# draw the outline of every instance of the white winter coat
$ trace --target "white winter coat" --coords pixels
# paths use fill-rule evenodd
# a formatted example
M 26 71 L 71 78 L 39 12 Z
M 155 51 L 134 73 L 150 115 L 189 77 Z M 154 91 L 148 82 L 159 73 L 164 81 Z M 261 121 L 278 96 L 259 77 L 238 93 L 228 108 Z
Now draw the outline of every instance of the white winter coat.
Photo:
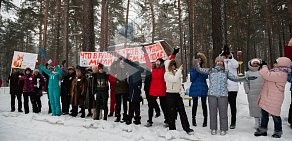
M 225 70 L 227 70 L 234 75 L 237 76 L 237 69 L 239 66 L 238 62 L 232 57 L 232 59 L 226 59 L 224 60 Z M 234 82 L 234 81 L 229 80 L 228 79 L 227 84 L 228 91 L 238 91 L 239 89 L 238 82 Z
M 166 92 L 169 93 L 180 93 L 181 91 L 181 87 L 182 83 L 181 85 L 182 70 L 180 69 L 177 70 L 177 72 L 176 70 L 174 75 L 172 72 L 166 71 L 164 75 L 164 78 L 166 82 Z

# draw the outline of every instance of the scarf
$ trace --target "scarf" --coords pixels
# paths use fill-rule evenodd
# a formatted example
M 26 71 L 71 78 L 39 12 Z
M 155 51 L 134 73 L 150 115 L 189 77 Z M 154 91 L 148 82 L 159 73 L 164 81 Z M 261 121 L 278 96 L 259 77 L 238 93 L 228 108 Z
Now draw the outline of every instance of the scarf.
M 290 73 L 291 72 L 291 68 L 287 67 L 276 67 L 272 69 L 271 68 L 271 72 L 283 72 Z

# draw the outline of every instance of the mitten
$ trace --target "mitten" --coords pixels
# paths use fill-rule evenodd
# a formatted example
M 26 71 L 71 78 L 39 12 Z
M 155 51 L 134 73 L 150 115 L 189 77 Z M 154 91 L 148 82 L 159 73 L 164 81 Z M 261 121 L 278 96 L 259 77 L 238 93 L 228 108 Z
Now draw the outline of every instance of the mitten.
M 173 53 L 172 51 L 172 55 L 175 55 L 179 52 L 180 48 L 174 48 Z

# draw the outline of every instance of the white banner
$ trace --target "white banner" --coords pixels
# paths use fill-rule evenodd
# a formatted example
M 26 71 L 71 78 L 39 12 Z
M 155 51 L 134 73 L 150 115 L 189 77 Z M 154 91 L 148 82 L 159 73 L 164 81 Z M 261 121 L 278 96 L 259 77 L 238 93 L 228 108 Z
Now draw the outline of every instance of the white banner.
M 11 67 L 14 68 L 25 69 L 29 67 L 30 69 L 34 70 L 35 68 L 35 67 L 37 60 L 38 54 L 30 53 L 15 51 L 14 50 L 13 60 L 12 58 L 12 63 Z
M 142 51 L 142 47 L 138 47 L 134 48 L 127 48 L 114 51 L 110 52 L 81 52 L 80 55 L 80 63 L 79 61 L 80 66 L 85 67 L 96 65 L 99 63 L 100 63 L 106 66 L 110 66 L 119 56 L 127 57 L 129 60 L 134 61 L 138 61 L 141 63 L 146 63 L 145 61 L 144 52 Z M 156 43 L 156 44 L 145 46 L 145 48 L 147 52 L 150 59 L 150 62 L 154 62 L 155 61 L 159 58 L 164 58 L 168 56 L 160 43 Z

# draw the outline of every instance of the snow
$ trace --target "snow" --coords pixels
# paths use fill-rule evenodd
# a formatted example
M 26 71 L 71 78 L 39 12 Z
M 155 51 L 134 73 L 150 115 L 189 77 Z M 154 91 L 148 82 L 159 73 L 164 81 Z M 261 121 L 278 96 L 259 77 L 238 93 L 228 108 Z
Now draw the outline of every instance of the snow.
M 199 104 L 197 118 L 197 127 L 191 127 L 195 131 L 194 135 L 187 135 L 182 129 L 179 119 L 176 124 L 178 130 L 174 131 L 168 131 L 168 129 L 163 127 L 163 116 L 153 119 L 154 123 L 152 127 L 143 127 L 147 120 L 147 103 L 144 99 L 144 105 L 141 106 L 142 121 L 142 125 L 126 125 L 123 123 L 114 123 L 115 118 L 110 116 L 108 121 L 96 121 L 89 118 L 82 119 L 79 116 L 75 118 L 67 116 L 54 117 L 48 114 L 47 97 L 46 95 L 42 96 L 42 100 L 43 104 L 42 113 L 38 114 L 32 113 L 31 106 L 29 114 L 14 112 L 10 112 L 10 97 L 8 88 L 0 88 L 0 137 L 1 141 L 19 140 L 23 141 L 40 140 L 50 141 L 63 140 L 67 141 L 94 140 L 99 140 L 140 141 L 150 141 L 159 140 L 157 141 L 172 140 L 178 141 L 187 140 L 196 140 L 211 141 L 215 140 L 220 141 L 243 141 L 278 140 L 271 138 L 273 131 L 273 123 L 271 117 L 270 119 L 267 137 L 253 137 L 254 129 L 254 119 L 249 116 L 247 100 L 246 94 L 244 93 L 242 84 L 241 83 L 237 101 L 237 129 L 229 130 L 225 136 L 221 136 L 220 134 L 215 135 L 211 135 L 209 127 L 201 127 L 203 119 L 200 102 Z M 287 118 L 290 101 L 290 93 L 289 88 L 290 84 L 287 84 L 285 95 L 286 97 L 282 107 L 283 129 L 284 134 L 280 140 L 291 140 L 292 138 L 291 130 L 287 122 Z M 185 105 L 190 123 L 191 123 L 191 107 L 187 105 L 189 101 L 185 101 Z

